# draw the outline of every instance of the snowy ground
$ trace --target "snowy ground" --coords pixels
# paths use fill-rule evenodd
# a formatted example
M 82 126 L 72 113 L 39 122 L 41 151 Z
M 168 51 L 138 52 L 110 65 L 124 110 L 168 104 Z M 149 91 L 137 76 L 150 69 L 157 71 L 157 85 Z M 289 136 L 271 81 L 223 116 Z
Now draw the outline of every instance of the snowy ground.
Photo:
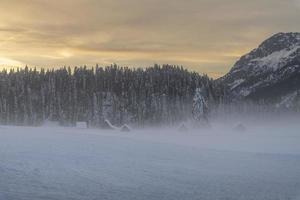
M 33 200 L 37 199 L 66 200 L 70 199 L 75 200 L 105 199 L 114 200 L 155 200 L 159 199 L 174 200 L 206 200 L 210 199 L 235 200 L 251 199 L 256 200 L 300 200 L 300 125 L 288 125 L 258 126 L 254 128 L 250 128 L 244 133 L 233 133 L 220 125 L 210 131 L 180 133 L 174 130 L 159 130 L 135 131 L 127 133 L 112 131 L 91 130 L 71 128 L 37 128 L 0 126 L 0 200 Z

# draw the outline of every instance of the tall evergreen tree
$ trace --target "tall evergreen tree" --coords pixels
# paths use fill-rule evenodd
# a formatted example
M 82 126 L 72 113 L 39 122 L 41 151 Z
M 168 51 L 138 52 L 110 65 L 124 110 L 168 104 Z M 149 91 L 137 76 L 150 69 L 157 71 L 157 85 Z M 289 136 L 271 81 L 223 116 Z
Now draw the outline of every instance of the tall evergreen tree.
M 208 105 L 206 100 L 203 94 L 204 93 L 202 89 L 198 88 L 197 87 L 193 100 L 193 116 L 194 122 L 196 127 L 201 126 L 207 126 L 208 124 Z

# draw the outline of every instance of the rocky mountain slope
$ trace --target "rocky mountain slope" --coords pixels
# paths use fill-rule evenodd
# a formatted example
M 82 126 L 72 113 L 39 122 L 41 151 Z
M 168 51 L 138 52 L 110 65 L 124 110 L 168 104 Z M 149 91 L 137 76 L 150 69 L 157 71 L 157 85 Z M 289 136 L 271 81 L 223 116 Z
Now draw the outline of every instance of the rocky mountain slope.
M 300 33 L 278 33 L 273 36 L 262 43 L 260 46 L 249 53 L 241 57 L 227 75 L 218 80 L 227 87 L 229 96 L 236 100 L 240 100 L 249 99 L 258 101 L 262 100 L 270 102 L 276 102 L 279 104 L 289 96 L 290 101 L 293 101 L 292 97 L 297 98 L 300 94 Z

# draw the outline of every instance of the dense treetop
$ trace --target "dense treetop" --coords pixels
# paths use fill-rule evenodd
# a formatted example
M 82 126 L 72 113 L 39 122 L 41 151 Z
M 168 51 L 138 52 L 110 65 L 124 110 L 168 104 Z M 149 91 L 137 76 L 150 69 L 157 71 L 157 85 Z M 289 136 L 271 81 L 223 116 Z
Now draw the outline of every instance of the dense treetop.
M 115 124 L 130 123 L 139 126 L 169 124 L 188 119 L 191 115 L 192 103 L 193 98 L 196 88 L 203 88 L 205 92 L 205 96 L 211 104 L 218 99 L 222 90 L 216 87 L 213 82 L 208 76 L 189 71 L 181 67 L 168 65 L 161 66 L 157 65 L 144 69 L 136 69 L 113 65 L 104 68 L 97 66 L 93 68 L 82 67 L 53 69 L 43 69 L 39 70 L 27 68 L 7 71 L 3 70 L 0 74 L 0 119 L 2 124 L 35 125 L 40 125 L 47 121 L 57 121 L 64 125 L 73 125 L 78 121 L 85 121 L 91 126 L 100 128 L 106 118 Z

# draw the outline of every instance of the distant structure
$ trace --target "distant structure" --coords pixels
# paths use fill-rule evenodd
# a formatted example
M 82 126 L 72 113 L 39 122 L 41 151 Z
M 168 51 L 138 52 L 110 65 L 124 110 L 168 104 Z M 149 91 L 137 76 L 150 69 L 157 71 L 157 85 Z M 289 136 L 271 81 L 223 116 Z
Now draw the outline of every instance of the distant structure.
M 43 125 L 43 126 L 50 127 L 56 127 L 60 126 L 59 122 L 57 121 L 45 120 L 44 124 Z
M 113 126 L 110 121 L 106 119 L 101 127 L 104 129 L 110 130 L 114 130 L 118 128 L 114 126 Z
M 80 122 L 76 122 L 76 128 L 84 129 L 88 128 L 87 123 L 88 122 L 82 122 L 84 121 Z
M 233 130 L 237 132 L 245 132 L 246 131 L 246 127 L 242 124 L 241 123 L 239 124 L 235 127 L 234 128 Z
M 125 124 L 121 127 L 120 131 L 123 132 L 130 132 L 131 130 L 131 128 L 126 124 Z
M 183 123 L 179 126 L 178 131 L 183 133 L 188 132 L 189 128 L 188 130 L 187 126 Z

